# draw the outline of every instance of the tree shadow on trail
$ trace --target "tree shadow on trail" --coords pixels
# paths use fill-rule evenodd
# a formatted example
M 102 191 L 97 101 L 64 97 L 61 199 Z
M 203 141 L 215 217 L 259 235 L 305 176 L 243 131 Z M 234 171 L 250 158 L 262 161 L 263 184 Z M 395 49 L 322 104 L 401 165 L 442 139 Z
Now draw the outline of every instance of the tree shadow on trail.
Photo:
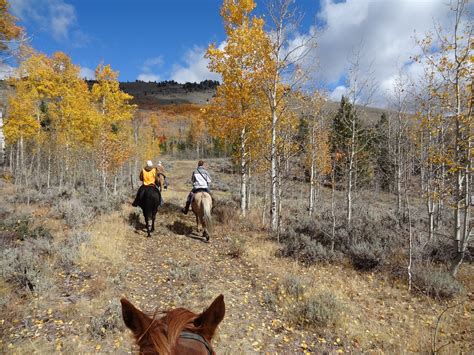
M 165 214 L 170 213 L 176 213 L 181 214 L 181 212 L 182 206 L 180 206 L 174 203 L 168 202 L 165 199 L 165 203 L 161 206 L 159 208 L 157 218 L 161 212 Z
M 206 239 L 200 235 L 195 232 L 192 227 L 180 221 L 175 221 L 171 224 L 167 224 L 167 228 L 174 233 L 180 235 L 193 239 L 206 243 L 207 243 Z
M 172 224 L 168 224 L 167 227 L 169 230 L 176 234 L 181 235 L 187 235 L 192 233 L 193 232 L 193 228 L 180 221 L 174 221 Z

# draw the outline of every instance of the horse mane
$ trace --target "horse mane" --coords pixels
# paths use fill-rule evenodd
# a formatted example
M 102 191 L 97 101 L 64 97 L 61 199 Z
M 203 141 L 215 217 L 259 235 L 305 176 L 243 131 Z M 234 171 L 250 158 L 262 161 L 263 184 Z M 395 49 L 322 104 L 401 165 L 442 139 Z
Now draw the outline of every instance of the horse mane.
M 194 332 L 198 331 L 201 327 L 196 327 L 193 322 L 194 322 L 198 315 L 184 308 L 177 308 L 172 310 L 165 312 L 165 316 L 159 319 L 156 318 L 156 312 L 153 317 L 149 327 L 139 339 L 137 339 L 137 344 L 148 339 L 145 338 L 148 335 L 149 340 L 157 353 L 167 355 L 171 353 L 179 338 L 180 334 L 183 330 Z

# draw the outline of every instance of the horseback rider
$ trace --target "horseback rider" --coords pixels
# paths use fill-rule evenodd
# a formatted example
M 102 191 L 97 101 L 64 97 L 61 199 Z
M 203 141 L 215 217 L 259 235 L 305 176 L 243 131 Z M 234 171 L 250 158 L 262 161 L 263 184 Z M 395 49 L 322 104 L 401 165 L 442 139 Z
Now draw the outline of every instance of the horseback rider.
M 168 181 L 165 170 L 164 166 L 163 166 L 161 161 L 158 161 L 156 168 L 157 172 L 157 177 L 162 174 L 164 182 L 163 183 L 163 189 L 166 190 L 167 190 L 168 186 Z
M 141 170 L 139 178 L 143 183 L 138 190 L 134 201 L 132 204 L 132 206 L 136 207 L 140 205 L 145 187 L 149 186 L 153 186 L 158 189 L 156 185 L 156 181 L 158 173 L 157 168 L 153 166 L 152 160 L 148 160 L 145 167 Z
M 210 193 L 210 189 L 209 185 L 211 180 L 209 173 L 205 170 L 204 165 L 204 160 L 199 160 L 197 168 L 194 171 L 191 178 L 193 185 L 192 191 L 189 194 L 186 202 L 186 206 L 182 210 L 183 214 L 187 214 L 193 199 L 194 194 L 198 192 L 205 192 Z

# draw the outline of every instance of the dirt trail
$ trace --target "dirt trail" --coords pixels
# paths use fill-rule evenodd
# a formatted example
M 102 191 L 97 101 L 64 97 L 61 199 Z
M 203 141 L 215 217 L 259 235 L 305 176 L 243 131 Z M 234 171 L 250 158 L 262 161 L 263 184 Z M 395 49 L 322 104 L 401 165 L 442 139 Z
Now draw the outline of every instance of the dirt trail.
M 128 297 L 144 310 L 151 311 L 157 308 L 166 309 L 178 306 L 186 307 L 197 312 L 203 309 L 219 294 L 224 294 L 226 305 L 226 315 L 219 328 L 219 334 L 216 339 L 215 346 L 218 353 L 254 352 L 258 351 L 292 353 L 300 349 L 298 343 L 291 344 L 286 336 L 284 328 L 272 326 L 276 315 L 264 306 L 265 293 L 273 282 L 271 274 L 263 274 L 252 264 L 241 258 L 233 258 L 229 253 L 232 235 L 217 225 L 214 229 L 209 243 L 205 243 L 197 232 L 194 216 L 191 212 L 186 216 L 180 212 L 180 207 L 184 203 L 188 189 L 185 184 L 194 167 L 191 162 L 175 162 L 172 170 L 168 171 L 171 181 L 170 189 L 164 193 L 166 204 L 159 211 L 156 222 L 156 230 L 151 238 L 146 238 L 143 231 L 137 230 L 130 236 L 128 257 L 131 267 L 128 277 Z

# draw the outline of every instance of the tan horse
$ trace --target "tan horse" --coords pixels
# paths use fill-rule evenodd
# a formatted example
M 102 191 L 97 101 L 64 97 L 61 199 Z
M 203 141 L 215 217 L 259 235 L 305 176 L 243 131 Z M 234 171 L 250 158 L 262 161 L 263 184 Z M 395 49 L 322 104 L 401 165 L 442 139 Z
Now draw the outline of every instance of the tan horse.
M 155 182 L 161 193 L 163 192 L 165 183 L 165 175 L 162 173 L 158 171 L 157 174 L 156 179 L 155 177 Z
M 199 232 L 200 230 L 199 225 L 201 224 L 203 227 L 203 237 L 206 238 L 206 241 L 209 241 L 210 235 L 212 228 L 211 209 L 212 211 L 212 198 L 209 193 L 205 192 L 198 192 L 194 194 L 193 199 L 191 206 L 196 218 L 197 227 Z

